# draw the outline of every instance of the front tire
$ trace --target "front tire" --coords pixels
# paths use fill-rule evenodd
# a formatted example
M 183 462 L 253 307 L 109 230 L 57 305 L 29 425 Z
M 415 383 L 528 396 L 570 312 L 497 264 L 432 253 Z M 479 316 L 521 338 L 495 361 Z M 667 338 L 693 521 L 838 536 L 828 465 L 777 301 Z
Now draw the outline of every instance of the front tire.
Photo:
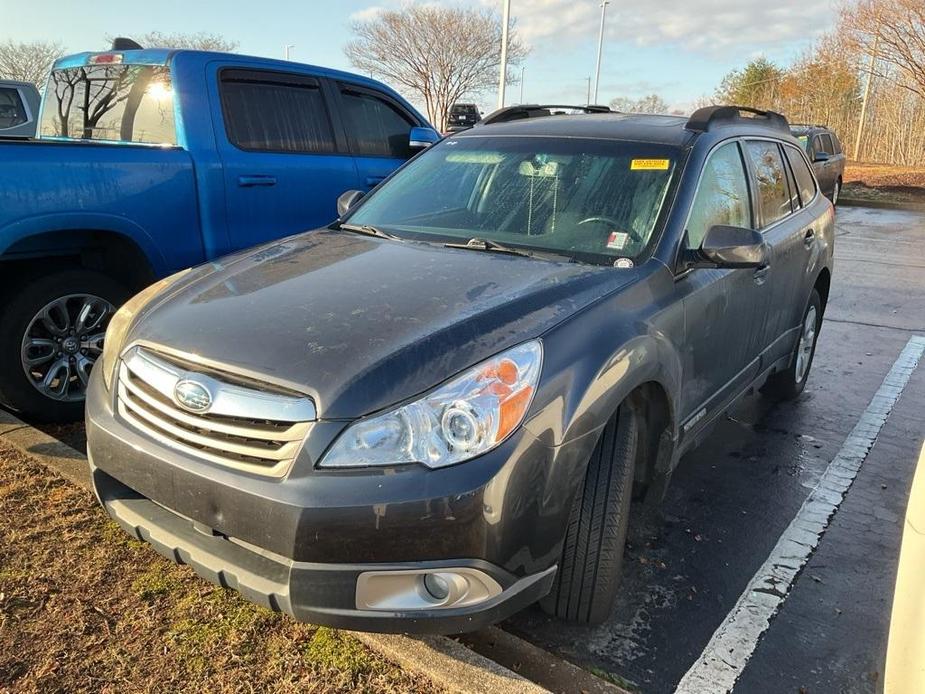
M 842 184 L 841 178 L 835 181 L 831 199 L 833 206 L 837 206 L 840 195 Z
M 572 506 L 562 557 L 552 590 L 540 603 L 544 611 L 557 617 L 584 624 L 598 624 L 607 619 L 612 611 L 620 580 L 633 486 L 633 479 L 638 440 L 638 427 L 634 412 L 624 404 L 605 428 L 590 458 L 583 484 Z
M 769 377 L 762 391 L 768 397 L 781 401 L 794 399 L 800 395 L 805 387 L 812 364 L 823 314 L 821 298 L 818 292 L 814 287 L 804 313 L 799 336 L 788 368 Z
M 92 366 L 101 354 L 105 330 L 113 313 L 129 296 L 128 290 L 105 275 L 81 269 L 70 269 L 39 278 L 6 295 L 0 313 L 0 401 L 27 418 L 53 422 L 74 421 L 82 417 L 87 380 Z

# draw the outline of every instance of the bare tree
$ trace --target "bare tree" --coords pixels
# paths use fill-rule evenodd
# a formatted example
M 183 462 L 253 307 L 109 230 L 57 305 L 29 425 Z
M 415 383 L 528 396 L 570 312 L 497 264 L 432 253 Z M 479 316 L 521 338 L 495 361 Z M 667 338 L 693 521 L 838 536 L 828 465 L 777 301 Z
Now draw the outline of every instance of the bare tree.
M 49 70 L 53 62 L 62 56 L 64 52 L 63 46 L 57 42 L 16 42 L 9 40 L 0 45 L 0 78 L 26 81 L 31 82 L 42 88 L 47 80 Z
M 610 101 L 610 108 L 616 111 L 627 113 L 662 114 L 668 114 L 670 110 L 668 103 L 657 94 L 650 94 L 638 99 L 634 99 L 627 97 L 618 97 Z
M 889 69 L 880 73 L 882 77 L 893 78 L 896 83 L 925 99 L 925 0 L 892 0 L 888 3 L 881 0 L 863 0 L 857 4 L 846 6 L 842 14 L 842 25 L 861 45 L 865 53 L 874 55 L 876 60 L 894 68 L 897 74 L 891 74 Z
M 234 52 L 238 47 L 240 42 L 227 39 L 221 35 L 207 32 L 183 33 L 167 33 L 155 31 L 129 36 L 145 48 L 174 48 L 224 52 Z M 105 39 L 107 43 L 111 43 L 114 37 L 107 35 Z
M 370 19 L 355 22 L 351 27 L 356 37 L 344 49 L 352 65 L 362 72 L 374 75 L 395 86 L 409 98 L 422 100 L 429 119 L 437 128 L 444 129 L 450 105 L 466 96 L 473 96 L 490 89 L 497 84 L 500 58 L 501 21 L 497 13 L 491 10 L 428 5 L 408 5 L 399 10 L 383 10 Z M 511 30 L 508 47 L 509 82 L 516 82 L 516 67 L 528 53 L 527 48 Z

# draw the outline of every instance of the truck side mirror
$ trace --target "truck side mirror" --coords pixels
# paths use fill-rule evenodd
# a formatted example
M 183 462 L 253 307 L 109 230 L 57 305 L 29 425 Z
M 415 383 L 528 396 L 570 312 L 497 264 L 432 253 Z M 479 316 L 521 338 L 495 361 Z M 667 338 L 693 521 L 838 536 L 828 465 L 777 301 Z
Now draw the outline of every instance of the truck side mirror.
M 822 151 L 819 151 L 814 153 L 813 162 L 816 163 L 820 163 L 828 161 L 830 159 L 830 155 L 826 152 Z
M 348 190 L 340 195 L 337 200 L 337 208 L 338 216 L 342 217 L 353 207 L 366 194 L 362 191 L 356 190 Z
M 439 141 L 441 137 L 437 131 L 429 127 L 414 127 L 410 129 L 409 138 L 409 148 L 419 150 L 424 149 Z

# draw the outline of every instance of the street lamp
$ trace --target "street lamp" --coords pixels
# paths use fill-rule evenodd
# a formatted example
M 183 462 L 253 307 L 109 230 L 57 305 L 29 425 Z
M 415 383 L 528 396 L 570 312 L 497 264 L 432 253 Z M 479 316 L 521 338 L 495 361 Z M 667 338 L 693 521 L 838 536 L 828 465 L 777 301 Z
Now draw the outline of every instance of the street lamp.
M 290 59 L 290 50 L 296 46 L 293 44 L 288 44 L 290 45 L 285 45 L 285 50 L 284 48 L 285 56 L 285 60 L 289 61 Z
M 601 0 L 601 14 L 598 49 L 594 86 L 594 104 L 598 103 L 598 95 L 600 74 L 602 58 L 603 39 L 604 35 L 606 7 L 609 3 L 609 0 Z
M 520 87 L 520 104 L 524 104 L 524 84 L 525 66 L 522 66 L 521 70 Z
M 501 44 L 500 68 L 498 102 L 498 108 L 504 108 L 505 97 L 507 58 L 510 7 L 510 0 L 503 0 L 502 35 Z

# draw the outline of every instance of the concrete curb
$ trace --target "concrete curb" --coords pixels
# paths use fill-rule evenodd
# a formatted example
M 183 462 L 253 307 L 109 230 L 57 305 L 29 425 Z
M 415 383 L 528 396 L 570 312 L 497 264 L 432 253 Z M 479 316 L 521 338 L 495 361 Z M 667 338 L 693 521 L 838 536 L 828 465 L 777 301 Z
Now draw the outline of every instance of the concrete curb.
M 839 206 L 850 207 L 857 207 L 877 209 L 883 209 L 900 210 L 921 212 L 925 211 L 925 203 L 885 201 L 873 200 L 858 198 L 851 198 L 843 194 L 839 198 L 838 202 Z
M 471 650 L 462 644 L 443 636 L 408 637 L 410 636 L 348 632 L 371 649 L 408 670 L 420 674 L 450 691 L 462 694 L 543 694 L 549 691 L 507 668 Z M 0 439 L 77 486 L 90 490 L 90 478 L 86 455 L 22 421 L 0 408 Z

